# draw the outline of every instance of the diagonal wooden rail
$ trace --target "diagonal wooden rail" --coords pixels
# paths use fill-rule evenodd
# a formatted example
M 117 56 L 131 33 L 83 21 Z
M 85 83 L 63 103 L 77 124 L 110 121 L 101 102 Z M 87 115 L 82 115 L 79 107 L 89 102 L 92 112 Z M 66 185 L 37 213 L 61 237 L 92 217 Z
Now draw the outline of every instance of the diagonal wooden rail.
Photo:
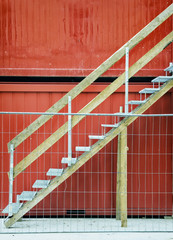
M 68 122 L 67 122 L 62 126 L 41 144 L 28 155 L 14 167 L 14 171 L 13 173 L 14 178 L 23 171 L 33 162 L 46 151 L 55 143 L 68 132 Z M 133 76 L 136 73 L 149 62 L 157 55 L 169 44 L 173 41 L 173 31 L 169 34 L 161 41 L 147 53 L 134 64 L 129 69 L 129 78 Z M 83 108 L 78 112 L 80 113 L 89 113 L 105 100 L 125 82 L 125 73 L 124 73 L 119 77 L 107 87 L 91 101 Z M 73 127 L 78 123 L 86 116 L 82 115 L 78 116 L 74 116 L 72 119 L 72 127 Z
M 56 103 L 50 108 L 47 111 L 48 113 L 53 112 L 59 112 L 62 108 L 68 104 L 68 97 L 69 95 L 73 99 L 78 95 L 87 87 L 106 71 L 121 58 L 125 55 L 125 51 L 126 47 L 130 47 L 128 48 L 131 49 L 135 46 L 153 31 L 173 14 L 173 4 L 172 4 L 167 8 L 147 25 L 139 32 L 125 44 L 117 51 L 90 74 L 85 78 L 76 86 L 64 96 Z M 42 115 L 32 123 L 14 138 L 8 143 L 8 150 L 10 149 L 10 145 L 13 144 L 15 149 L 18 145 L 19 145 L 33 133 L 43 125 L 51 118 L 54 116 L 52 115 Z
M 19 209 L 18 213 L 14 214 L 11 218 L 7 218 L 4 224 L 8 228 L 10 227 L 35 206 L 63 182 L 75 172 L 83 165 L 92 157 L 97 153 L 113 139 L 139 117 L 137 116 L 133 116 L 133 114 L 141 114 L 143 113 L 152 105 L 158 100 L 167 92 L 173 87 L 173 79 L 167 82 L 162 86 L 158 92 L 156 92 L 149 97 L 145 103 L 139 106 L 132 112 L 132 116 L 128 116 L 126 117 L 122 120 L 117 128 L 113 128 L 106 134 L 104 139 L 100 140 L 99 140 L 92 146 L 90 151 L 83 154 L 78 158 L 78 160 L 75 165 L 74 165 L 70 167 L 66 168 L 65 172 L 59 177 L 55 177 L 51 182 L 47 188 L 39 191 L 36 196 L 32 201 L 27 202 Z

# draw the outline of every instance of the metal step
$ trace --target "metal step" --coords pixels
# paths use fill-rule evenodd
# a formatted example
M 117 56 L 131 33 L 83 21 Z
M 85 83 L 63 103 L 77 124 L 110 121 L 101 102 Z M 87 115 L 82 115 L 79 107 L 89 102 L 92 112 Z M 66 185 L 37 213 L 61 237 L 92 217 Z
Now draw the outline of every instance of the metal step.
M 166 71 L 173 72 L 173 63 L 170 63 L 169 67 L 168 67 L 165 69 L 163 70 Z
M 146 98 L 145 100 L 133 100 L 128 102 L 128 104 L 134 105 L 138 105 L 142 104 L 146 102 Z
M 102 127 L 113 128 L 117 128 L 119 124 L 117 123 L 113 124 L 101 124 Z
M 77 146 L 76 149 L 76 151 L 83 151 L 84 152 L 92 150 L 91 149 L 91 147 L 79 146 Z
M 69 158 L 64 158 L 66 157 L 62 158 L 61 163 L 64 164 L 68 164 L 69 162 Z M 71 164 L 75 164 L 77 160 L 77 158 L 72 158 L 71 160 Z
M 19 201 L 32 201 L 35 196 L 37 192 L 35 191 L 23 191 L 20 195 L 19 194 L 17 198 L 18 200 Z
M 173 76 L 160 76 L 152 80 L 152 82 L 161 83 L 163 83 L 171 79 L 173 79 Z
M 63 172 L 63 169 L 50 168 L 47 173 L 46 175 L 49 176 L 61 176 Z
M 10 211 L 14 214 L 18 212 L 21 207 L 22 207 L 23 203 L 18 202 L 10 204 L 11 206 L 10 207 L 12 207 L 12 211 Z M 3 213 L 9 213 L 9 206 L 8 204 L 6 207 L 2 212 Z
M 104 139 L 106 137 L 103 135 L 89 135 L 89 139 Z
M 50 180 L 36 180 L 32 187 L 35 188 L 47 188 L 48 184 L 49 186 Z
M 140 93 L 151 94 L 155 92 L 160 90 L 160 88 L 146 88 L 142 90 L 138 93 Z

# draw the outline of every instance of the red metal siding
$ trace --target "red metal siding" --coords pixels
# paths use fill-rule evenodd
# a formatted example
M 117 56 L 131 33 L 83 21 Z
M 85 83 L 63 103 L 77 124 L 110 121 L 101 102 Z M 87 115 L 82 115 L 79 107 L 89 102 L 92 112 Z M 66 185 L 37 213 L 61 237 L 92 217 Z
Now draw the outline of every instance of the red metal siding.
M 146 119 L 136 120 L 133 125 L 128 127 L 128 145 L 129 149 L 128 154 L 128 214 L 135 215 L 144 215 L 148 214 L 159 215 L 167 215 L 172 214 L 172 161 L 171 157 L 172 147 L 172 127 L 171 119 L 164 121 L 159 125 L 158 119 L 154 120 L 149 118 L 146 126 Z M 116 180 L 117 138 L 102 150 L 68 179 L 60 186 L 35 208 L 31 212 L 31 214 L 49 215 L 59 214 L 63 214 L 68 210 L 82 209 L 86 210 L 86 214 L 98 215 L 115 214 Z M 0 111 L 45 111 L 75 85 L 73 84 L 22 84 L 1 84 L 0 101 Z M 36 179 L 45 179 L 47 170 L 51 167 L 61 167 L 61 160 L 67 152 L 67 147 L 64 143 L 67 139 L 64 137 L 29 167 L 25 171 L 15 178 L 14 185 L 15 191 L 19 193 L 25 190 L 31 190 L 32 185 Z M 15 136 L 17 131 L 21 131 L 37 117 L 26 116 L 24 121 L 22 116 L 11 116 L 5 115 L 0 123 L 0 139 L 2 139 L 0 147 L 0 153 L 5 152 L 1 157 L 0 167 L 1 179 L 0 192 L 3 193 L 0 208 L 2 209 L 8 204 L 8 178 L 7 173 L 9 169 L 9 155 L 7 152 L 7 142 Z M 57 119 L 56 117 L 35 133 L 16 149 L 15 154 L 15 164 L 19 161 L 46 138 L 50 132 L 54 132 L 59 124 L 59 127 L 65 120 L 65 116 Z M 82 120 L 79 127 L 75 127 L 73 131 L 73 153 L 80 137 L 80 145 L 88 145 L 87 136 L 92 133 L 98 134 L 98 126 L 103 120 L 111 123 L 112 118 L 101 118 L 93 117 L 92 119 Z M 110 113 L 119 111 L 119 106 L 124 105 L 124 87 L 121 87 L 113 94 L 101 105 L 94 112 Z M 94 84 L 84 91 L 82 94 L 72 101 L 72 106 L 73 112 L 77 112 L 102 90 L 105 88 L 106 84 Z M 149 109 L 147 113 L 172 113 L 172 91 L 170 91 Z M 129 90 L 129 99 L 134 99 L 138 96 L 138 91 L 151 85 L 130 85 Z M 158 126 L 160 126 L 162 136 L 155 135 L 158 131 Z M 148 135 L 147 139 L 142 135 L 146 133 L 146 128 Z M 2 126 L 5 130 L 2 137 Z M 166 142 L 166 136 L 170 137 Z M 167 130 L 165 136 L 165 125 Z M 159 153 L 163 153 L 160 158 Z M 133 133 L 133 142 L 131 141 L 132 137 Z
M 60 0 L 0 0 L 0 75 L 45 76 L 85 76 L 97 67 L 139 31 L 155 17 L 171 4 L 173 0 L 140 0 L 89 0 Z M 152 33 L 143 41 L 130 52 L 130 65 L 134 62 L 169 33 L 172 29 L 172 18 L 170 18 Z M 162 74 L 164 69 L 172 59 L 172 46 L 169 46 L 150 63 L 136 74 L 138 76 L 156 76 Z M 107 76 L 118 76 L 124 69 L 124 59 L 123 59 L 104 74 Z

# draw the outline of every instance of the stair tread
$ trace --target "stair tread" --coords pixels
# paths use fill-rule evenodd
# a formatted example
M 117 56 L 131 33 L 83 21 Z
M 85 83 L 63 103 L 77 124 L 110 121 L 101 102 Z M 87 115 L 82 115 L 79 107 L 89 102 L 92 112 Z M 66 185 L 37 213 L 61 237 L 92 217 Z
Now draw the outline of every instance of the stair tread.
M 142 90 L 138 93 L 153 93 L 160 90 L 160 88 L 146 88 Z
M 68 157 L 66 158 L 65 156 L 63 159 L 62 157 L 61 163 L 66 164 L 70 163 L 69 162 L 69 158 Z M 78 158 L 71 158 L 71 163 L 74 164 L 76 163 L 77 159 Z
M 151 81 L 154 82 L 158 82 L 163 83 L 171 79 L 173 79 L 173 76 L 159 76 L 155 78 Z
M 90 151 L 91 147 L 81 146 L 77 146 L 76 149 L 76 151 L 85 151 L 83 152 L 87 151 Z
M 18 212 L 21 207 L 22 207 L 23 203 L 17 202 L 15 203 L 10 204 L 12 207 L 12 213 L 14 214 Z M 2 213 L 9 213 L 9 205 L 8 205 L 3 209 Z
M 62 169 L 50 168 L 47 173 L 46 175 L 49 176 L 61 176 L 63 172 L 64 169 Z
M 173 72 L 173 63 L 170 63 L 170 66 L 163 70 L 166 71 Z
M 146 98 L 145 100 L 132 100 L 128 102 L 128 104 L 135 105 L 137 105 L 142 104 L 146 102 Z
M 35 191 L 24 191 L 19 195 L 18 196 L 18 200 L 21 201 L 31 201 L 35 196 L 37 192 Z
M 48 184 L 49 186 L 50 180 L 36 180 L 32 187 L 35 188 L 47 188 Z
M 118 127 L 119 124 L 117 123 L 115 124 L 101 124 L 102 127 L 107 127 L 111 128 Z
M 106 137 L 103 135 L 89 135 L 89 139 L 104 139 Z

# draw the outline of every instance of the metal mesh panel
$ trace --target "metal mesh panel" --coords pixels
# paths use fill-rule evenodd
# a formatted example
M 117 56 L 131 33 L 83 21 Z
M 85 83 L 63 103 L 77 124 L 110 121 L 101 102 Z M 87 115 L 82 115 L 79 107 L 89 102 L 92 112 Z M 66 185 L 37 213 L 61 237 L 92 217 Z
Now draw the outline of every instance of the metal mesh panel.
M 9 214 L 2 212 L 9 203 L 9 183 L 8 172 L 10 168 L 10 154 L 7 149 L 7 143 L 37 118 L 37 114 L 0 114 L 0 153 L 1 157 L 0 168 L 0 213 L 1 217 L 0 230 L 1 233 L 10 232 L 75 232 L 130 231 L 173 231 L 172 183 L 172 115 L 146 115 L 138 117 L 127 129 L 127 143 L 128 147 L 127 156 L 127 227 L 121 227 L 121 221 L 116 219 L 117 211 L 116 200 L 117 194 L 123 194 L 117 191 L 117 177 L 124 173 L 117 168 L 118 148 L 118 135 L 94 155 L 83 165 L 29 211 L 9 229 L 4 226 L 4 222 Z M 13 185 L 13 203 L 18 201 L 24 205 L 28 200 L 24 200 L 26 195 L 31 203 L 38 194 L 40 188 L 36 187 L 32 187 L 36 180 L 51 180 L 48 185 L 56 176 L 46 176 L 50 168 L 59 169 L 63 169 L 62 177 L 69 165 L 61 163 L 63 157 L 68 157 L 68 133 L 67 133 L 23 171 L 14 178 Z M 105 139 L 94 139 L 88 136 L 104 136 L 111 129 L 102 125 L 114 124 L 122 120 L 124 116 L 117 116 L 114 114 L 88 114 L 81 122 L 72 129 L 72 157 L 77 159 L 88 152 L 76 151 L 76 146 L 91 147 L 98 141 L 102 143 Z M 16 165 L 36 148 L 61 126 L 68 120 L 68 114 L 56 114 L 47 123 L 34 133 L 14 150 L 14 171 Z M 38 192 L 32 196 L 28 193 L 31 191 Z M 27 190 L 27 194 L 22 192 Z

